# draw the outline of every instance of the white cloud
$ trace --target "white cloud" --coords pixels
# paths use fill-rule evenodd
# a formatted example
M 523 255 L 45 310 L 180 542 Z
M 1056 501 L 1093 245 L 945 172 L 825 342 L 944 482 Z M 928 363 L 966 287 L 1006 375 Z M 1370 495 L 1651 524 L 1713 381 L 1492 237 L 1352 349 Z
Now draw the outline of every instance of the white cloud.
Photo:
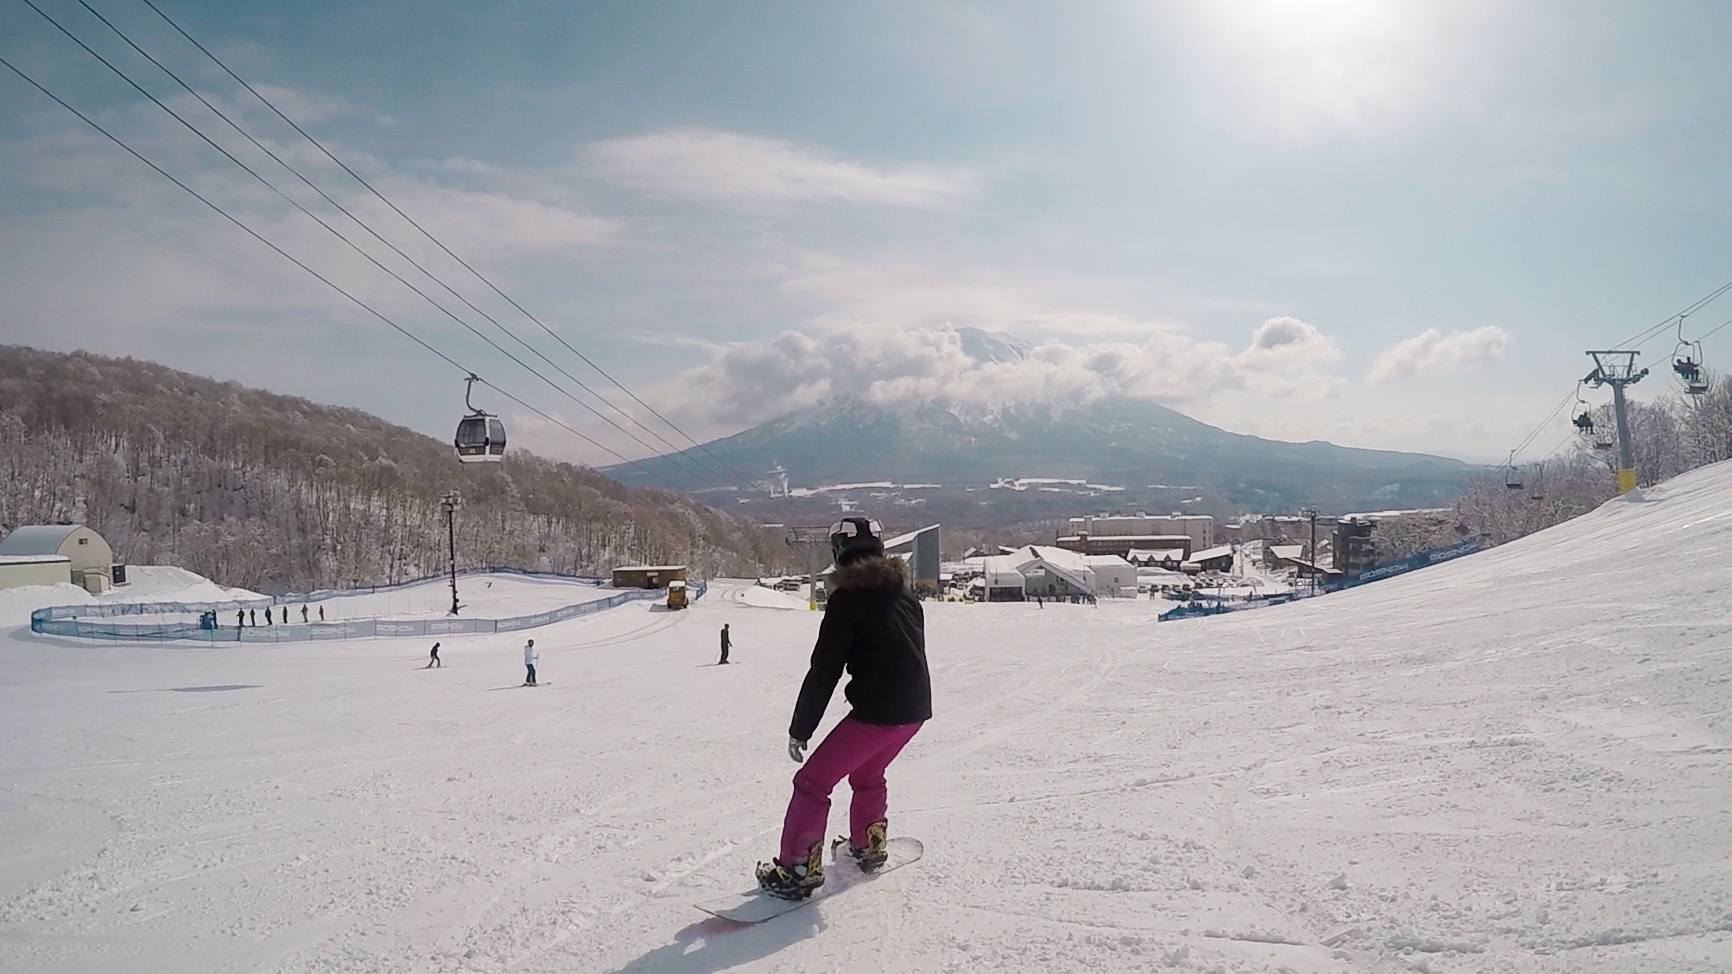
M 1331 385 L 1316 369 L 1340 356 L 1335 343 L 1309 324 L 1292 318 L 1274 318 L 1261 324 L 1248 347 L 1236 353 L 1218 342 L 1200 342 L 1168 329 L 1145 325 L 1142 342 L 1106 341 L 1075 345 L 1056 340 L 1021 347 L 1020 354 L 974 357 L 966 349 L 995 344 L 975 330 L 944 325 L 891 328 L 847 324 L 814 334 L 790 329 L 770 339 L 732 345 L 709 362 L 683 372 L 658 392 L 668 410 L 693 423 L 733 428 L 758 423 L 836 397 L 854 397 L 881 404 L 906 404 L 929 400 L 967 409 L 986 410 L 1016 402 L 1052 400 L 1083 403 L 1110 396 L 1148 398 L 1172 405 L 1192 405 L 1240 391 L 1262 399 L 1330 393 Z
M 1495 326 L 1485 326 L 1472 331 L 1452 333 L 1446 336 L 1432 328 L 1392 346 L 1380 353 L 1365 377 L 1365 383 L 1372 385 L 1381 384 L 1419 373 L 1455 369 L 1501 361 L 1509 339 L 1507 333 Z
M 657 196 L 749 207 L 832 201 L 877 204 L 908 208 L 932 208 L 949 204 L 973 194 L 976 180 L 968 170 L 929 166 L 875 166 L 845 159 L 829 152 L 784 141 L 695 128 L 684 128 L 646 135 L 622 137 L 593 145 L 587 159 L 599 175 Z

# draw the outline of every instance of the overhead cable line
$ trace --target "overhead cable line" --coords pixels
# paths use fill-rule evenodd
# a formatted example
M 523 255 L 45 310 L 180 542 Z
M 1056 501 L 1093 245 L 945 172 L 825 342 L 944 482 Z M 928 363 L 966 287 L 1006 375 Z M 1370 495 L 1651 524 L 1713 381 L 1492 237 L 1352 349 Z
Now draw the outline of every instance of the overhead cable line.
M 5 58 L 0 55 L 0 63 L 38 91 L 67 110 L 100 134 L 226 220 L 351 302 L 429 352 L 466 375 L 474 374 L 472 370 L 410 331 L 288 252 L 237 218 L 119 138 Z M 491 382 L 480 380 L 506 398 L 601 450 L 633 466 L 637 463 Z
M 1615 349 L 1622 349 L 1632 346 L 1644 345 L 1675 324 L 1681 325 L 1683 320 L 1732 289 L 1732 281 L 1728 281 L 1681 311 L 1668 317 L 1662 321 L 1613 347 Z
M 548 334 L 569 351 L 697 449 L 708 456 L 743 484 L 761 493 L 767 492 L 687 433 L 571 344 L 405 212 L 368 181 L 309 133 L 165 13 L 151 0 L 141 0 L 147 7 L 288 125 L 422 235 L 474 276 L 488 288 Z M 629 413 L 596 394 L 611 407 L 660 439 L 672 449 L 673 445 Z M 687 455 L 683 448 L 673 455 Z
M 218 143 L 100 54 L 30 0 L 21 0 L 120 78 L 249 175 L 330 233 L 369 262 L 408 288 L 441 312 L 529 373 L 630 436 L 647 449 L 654 450 L 653 446 L 631 434 L 514 355 L 367 252 L 322 218 L 291 197 Z M 629 460 L 622 454 L 607 448 L 608 453 L 623 460 Z M 489 386 L 503 393 L 502 389 L 490 382 Z
M 1732 281 L 1728 281 L 1691 304 L 1681 311 L 1670 316 L 1616 345 L 1613 349 L 1639 348 L 1647 344 L 1664 332 L 1675 325 L 1681 329 L 1683 320 L 1723 295 L 1732 290 Z M 1569 403 L 1570 399 L 1578 397 L 1581 384 L 1578 380 L 1574 392 L 1551 411 L 1541 423 L 1521 441 L 1511 455 L 1512 460 L 1531 444 Z M 1696 338 L 1698 342 L 1732 324 L 1732 318 Z
M 377 232 L 368 224 L 299 170 L 263 143 L 169 68 L 143 48 L 85 0 L 76 1 L 133 50 L 160 70 L 236 132 L 286 170 L 375 239 L 407 262 L 422 274 L 579 387 L 629 418 L 598 393 L 476 305 L 408 254 Z M 624 428 L 612 419 L 566 393 L 600 419 L 655 454 L 660 450 Z M 708 473 L 700 469 L 697 483 Z M 674 445 L 657 435 L 670 449 Z M 676 464 L 680 470 L 690 476 L 690 472 Z

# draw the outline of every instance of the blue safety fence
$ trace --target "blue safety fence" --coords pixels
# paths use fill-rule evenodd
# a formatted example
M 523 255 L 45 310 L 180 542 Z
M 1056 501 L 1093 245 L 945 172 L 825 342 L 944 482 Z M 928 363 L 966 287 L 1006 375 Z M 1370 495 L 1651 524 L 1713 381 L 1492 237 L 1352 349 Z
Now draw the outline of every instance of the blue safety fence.
M 1479 550 L 1480 544 L 1477 539 L 1469 539 L 1448 547 L 1430 550 L 1329 583 L 1328 587 L 1331 591 L 1354 587 L 1409 572 L 1463 556 Z
M 134 602 L 55 606 L 33 611 L 30 630 L 40 634 L 109 641 L 194 641 L 208 643 L 276 643 L 333 640 L 488 634 L 537 628 L 617 607 L 628 602 L 666 598 L 665 590 L 626 590 L 604 598 L 567 605 L 541 613 L 497 619 L 451 618 L 394 620 L 367 619 L 258 626 L 233 624 L 236 615 L 281 605 L 302 604 L 345 596 L 368 595 L 399 586 L 354 590 L 317 593 L 320 599 L 287 596 L 215 602 Z M 137 623 L 111 622 L 106 620 L 140 615 L 194 617 L 191 621 Z M 706 582 L 689 582 L 688 597 L 695 600 L 706 594 Z M 541 573 L 514 572 L 535 577 L 572 578 Z

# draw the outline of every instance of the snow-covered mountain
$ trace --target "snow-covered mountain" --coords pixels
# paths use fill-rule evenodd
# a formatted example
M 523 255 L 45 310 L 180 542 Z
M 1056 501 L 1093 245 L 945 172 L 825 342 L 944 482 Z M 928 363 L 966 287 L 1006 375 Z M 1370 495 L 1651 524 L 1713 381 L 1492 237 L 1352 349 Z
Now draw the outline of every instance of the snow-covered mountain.
M 708 444 L 708 451 L 748 476 L 766 476 L 780 464 L 794 487 L 869 482 L 937 484 L 957 490 L 1018 478 L 1070 479 L 1122 488 L 1129 495 L 1160 485 L 1183 485 L 1253 510 L 1284 510 L 1307 504 L 1333 509 L 1433 505 L 1459 494 L 1476 469 L 1460 461 L 1428 455 L 1347 448 L 1320 441 L 1291 443 L 1232 433 L 1195 420 L 1155 402 L 1115 397 L 1084 405 L 1050 402 L 1015 404 L 985 411 L 928 403 L 889 407 L 852 399 L 835 400 L 808 411 L 791 414 Z M 669 460 L 658 458 L 605 471 L 626 485 L 685 486 Z M 975 355 L 1019 355 L 1018 345 L 983 332 L 970 337 Z

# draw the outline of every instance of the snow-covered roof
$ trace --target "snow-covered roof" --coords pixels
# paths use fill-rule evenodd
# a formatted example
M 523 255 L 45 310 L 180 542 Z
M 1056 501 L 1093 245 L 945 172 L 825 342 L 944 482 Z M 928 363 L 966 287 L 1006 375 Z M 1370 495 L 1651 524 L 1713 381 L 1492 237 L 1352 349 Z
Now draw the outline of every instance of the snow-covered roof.
M 0 556 L 0 565 L 37 564 L 70 563 L 70 557 L 57 554 L 6 554 Z
M 1053 566 L 1074 571 L 1082 571 L 1088 567 L 1087 556 L 1067 549 L 1052 546 L 1030 545 L 1020 550 L 1027 553 L 1026 561 L 1037 558 Z
M 935 524 L 888 539 L 883 542 L 884 546 L 887 550 L 905 544 L 913 542 L 920 534 L 938 529 L 941 525 Z
M 60 547 L 72 533 L 84 525 L 45 525 L 23 526 L 16 529 L 0 543 L 0 555 L 38 555 L 57 554 Z
M 1130 563 L 1125 559 L 1117 555 L 1106 554 L 1083 555 L 1085 565 L 1092 567 L 1130 567 Z
M 1288 545 L 1272 545 L 1267 548 L 1272 555 L 1277 558 L 1295 560 L 1303 559 L 1305 547 L 1303 544 L 1290 544 Z
M 1233 548 L 1229 545 L 1223 545 L 1196 552 L 1187 560 L 1194 562 L 1198 562 L 1233 555 Z

